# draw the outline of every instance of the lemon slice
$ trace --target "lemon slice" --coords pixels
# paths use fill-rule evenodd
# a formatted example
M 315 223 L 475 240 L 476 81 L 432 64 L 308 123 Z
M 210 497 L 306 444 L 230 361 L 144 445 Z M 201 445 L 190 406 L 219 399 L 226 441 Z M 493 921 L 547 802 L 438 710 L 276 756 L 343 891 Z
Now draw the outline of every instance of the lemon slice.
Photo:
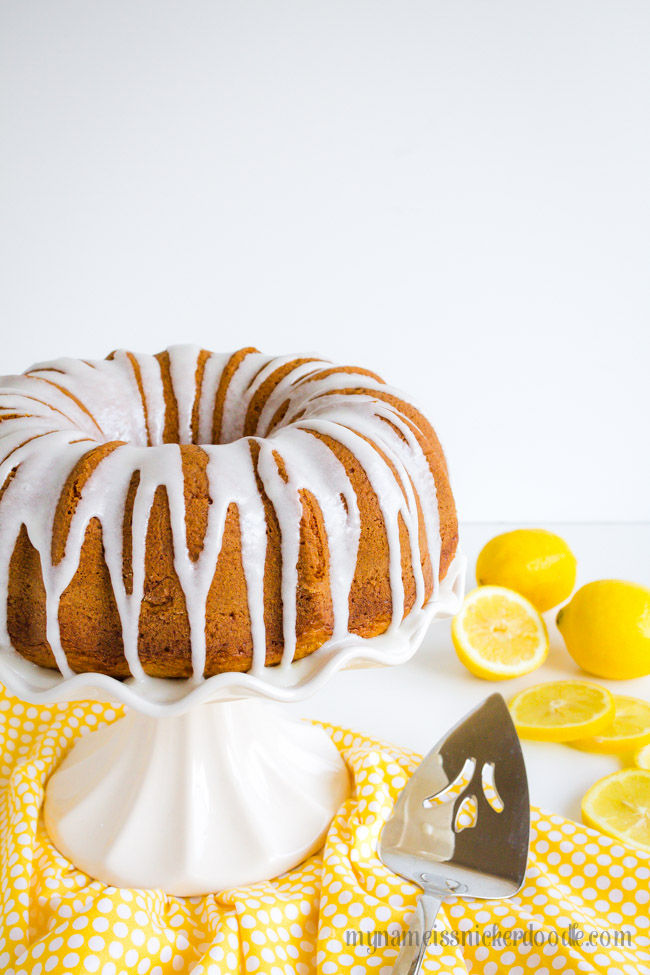
M 520 692 L 510 703 L 510 711 L 520 737 L 542 741 L 564 742 L 587 737 L 602 732 L 611 725 L 615 712 L 613 696 L 602 686 L 583 681 L 567 680 L 534 685 Z
M 638 769 L 627 768 L 609 775 L 595 783 L 585 795 L 582 804 L 582 817 L 586 825 L 599 830 L 612 837 L 650 852 L 650 771 Z
M 608 754 L 630 752 L 650 743 L 650 704 L 642 700 L 628 696 L 614 695 L 615 712 L 612 724 L 597 735 L 571 742 L 574 747 L 587 751 Z
M 638 749 L 634 756 L 634 763 L 638 768 L 648 770 L 650 771 L 650 743 Z
M 519 676 L 530 672 L 542 664 L 548 654 L 548 637 L 545 625 L 539 613 L 527 599 L 511 590 L 496 586 L 482 586 L 467 595 L 452 624 L 452 639 L 459 658 L 472 673 L 485 679 L 498 680 Z

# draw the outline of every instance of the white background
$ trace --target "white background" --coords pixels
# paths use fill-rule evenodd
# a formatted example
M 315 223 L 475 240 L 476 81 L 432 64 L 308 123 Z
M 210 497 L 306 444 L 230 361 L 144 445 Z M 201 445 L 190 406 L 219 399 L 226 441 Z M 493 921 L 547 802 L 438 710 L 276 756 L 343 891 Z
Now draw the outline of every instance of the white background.
M 56 355 L 100 356 L 119 346 L 154 352 L 175 341 L 194 341 L 221 352 L 251 343 L 268 352 L 310 351 L 373 368 L 419 397 L 437 427 L 449 456 L 460 513 L 466 521 L 641 520 L 650 516 L 648 426 L 650 357 L 650 4 L 645 0 L 465 0 L 393 2 L 382 0 L 78 0 L 5 0 L 0 9 L 1 252 L 0 257 L 0 372 L 13 372 Z

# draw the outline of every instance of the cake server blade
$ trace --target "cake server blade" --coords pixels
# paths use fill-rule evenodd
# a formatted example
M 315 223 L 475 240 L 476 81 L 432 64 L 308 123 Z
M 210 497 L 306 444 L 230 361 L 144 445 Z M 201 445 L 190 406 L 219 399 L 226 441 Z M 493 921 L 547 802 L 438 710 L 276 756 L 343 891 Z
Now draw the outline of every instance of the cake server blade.
M 414 975 L 418 972 L 426 949 L 424 933 L 432 930 L 441 903 L 448 897 L 499 898 L 513 896 L 523 884 L 528 856 L 530 821 L 529 796 L 525 766 L 518 736 L 503 697 L 495 692 L 450 730 L 424 759 L 400 795 L 381 834 L 378 852 L 380 859 L 392 871 L 422 888 L 409 934 L 394 967 L 395 975 Z

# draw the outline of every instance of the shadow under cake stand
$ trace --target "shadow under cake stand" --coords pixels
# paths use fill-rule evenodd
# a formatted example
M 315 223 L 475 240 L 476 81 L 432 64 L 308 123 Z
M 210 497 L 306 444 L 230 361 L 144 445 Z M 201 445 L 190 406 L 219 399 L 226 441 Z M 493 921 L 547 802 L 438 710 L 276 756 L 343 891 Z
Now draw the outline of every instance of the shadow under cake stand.
M 286 667 L 268 667 L 259 677 L 248 673 L 223 673 L 201 681 L 155 679 L 121 681 L 95 673 L 64 676 L 29 663 L 11 649 L 0 651 L 0 679 L 15 696 L 34 705 L 87 700 L 126 705 L 126 716 L 80 738 L 46 785 L 44 813 L 46 829 L 55 846 L 81 871 L 116 887 L 156 888 L 178 896 L 199 895 L 270 879 L 296 865 L 320 847 L 333 817 L 349 791 L 348 773 L 335 745 L 324 729 L 291 716 L 272 702 L 295 703 L 315 693 L 339 669 L 395 665 L 406 661 L 416 652 L 432 619 L 451 616 L 459 606 L 464 584 L 464 558 L 458 554 L 440 586 L 438 597 L 421 610 L 410 614 L 396 630 L 371 639 L 354 638 L 328 643 L 309 656 Z

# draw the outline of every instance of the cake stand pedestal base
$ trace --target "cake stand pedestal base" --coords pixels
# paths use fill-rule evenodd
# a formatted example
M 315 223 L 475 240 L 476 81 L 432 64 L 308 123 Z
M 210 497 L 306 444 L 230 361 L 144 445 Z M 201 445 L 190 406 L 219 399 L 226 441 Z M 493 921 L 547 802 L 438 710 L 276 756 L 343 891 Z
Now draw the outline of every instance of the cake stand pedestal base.
M 321 846 L 330 822 L 349 791 L 348 773 L 339 753 L 325 731 L 289 716 L 277 706 L 251 698 L 202 704 L 177 716 L 149 717 L 130 709 L 123 719 L 81 738 L 48 783 L 45 799 L 45 826 L 55 846 L 80 869 L 107 884 L 119 887 L 159 888 L 172 895 L 199 895 L 272 878 L 296 865 Z

